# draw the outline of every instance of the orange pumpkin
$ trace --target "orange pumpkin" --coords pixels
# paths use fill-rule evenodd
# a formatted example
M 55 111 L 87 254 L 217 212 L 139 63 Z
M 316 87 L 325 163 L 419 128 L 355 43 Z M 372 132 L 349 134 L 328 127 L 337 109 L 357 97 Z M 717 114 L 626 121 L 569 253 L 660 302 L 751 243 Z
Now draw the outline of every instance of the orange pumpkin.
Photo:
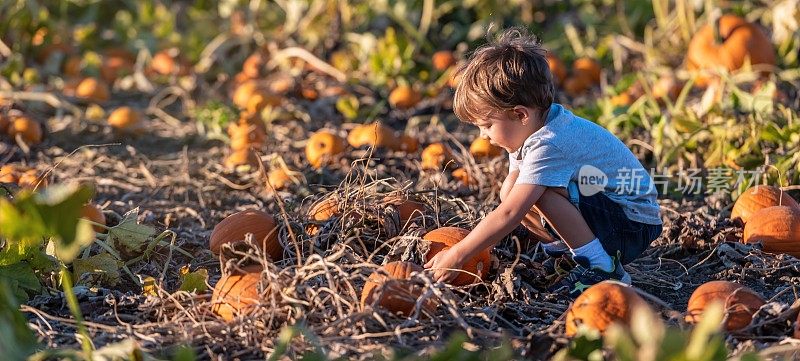
M 781 205 L 796 208 L 800 208 L 800 206 L 787 192 L 783 192 L 780 188 L 766 185 L 759 185 L 748 189 L 738 197 L 731 211 L 731 219 L 741 219 L 743 223 L 747 224 L 753 213 L 765 208 Z
M 600 81 L 601 71 L 601 67 L 599 63 L 595 60 L 587 57 L 583 57 L 578 59 L 574 61 L 572 69 L 573 77 L 583 77 L 587 79 L 590 85 L 593 84 L 598 84 Z
M 482 137 L 477 137 L 471 144 L 469 149 L 470 153 L 477 159 L 482 158 L 493 158 L 498 156 L 502 154 L 502 148 L 498 146 L 492 145 L 490 139 Z
M 41 125 L 37 122 L 26 116 L 18 116 L 13 119 L 8 127 L 7 132 L 9 136 L 13 139 L 18 135 L 26 144 L 33 145 L 41 142 L 43 134 Z
M 408 109 L 414 107 L 421 99 L 421 95 L 418 91 L 414 90 L 411 86 L 401 85 L 392 90 L 389 96 L 388 100 L 390 104 L 393 108 L 402 109 Z
M 748 223 L 745 224 L 743 235 L 743 242 L 748 243 L 762 243 L 764 251 L 772 253 L 782 253 L 789 254 L 796 257 L 800 257 L 800 209 L 795 207 L 779 206 L 775 206 L 762 209 L 752 214 Z
M 69 77 L 73 77 L 78 76 L 81 70 L 82 66 L 82 58 L 77 55 L 72 55 L 67 57 L 62 67 L 63 74 Z
M 775 49 L 770 40 L 757 25 L 748 22 L 743 18 L 733 15 L 723 15 L 713 24 L 706 24 L 693 36 L 689 44 L 686 57 L 687 68 L 691 71 L 711 70 L 721 68 L 731 72 L 741 68 L 747 58 L 753 66 L 758 64 L 775 65 Z M 712 79 L 705 75 L 701 75 L 696 82 L 697 86 L 706 87 Z M 717 30 L 719 37 L 714 36 Z
M 271 170 L 268 174 L 268 178 L 267 180 L 272 186 L 276 190 L 280 190 L 285 188 L 292 184 L 292 179 L 289 175 L 285 169 L 279 167 Z
M 432 143 L 423 150 L 421 156 L 421 165 L 423 170 L 439 170 L 452 159 L 452 154 L 448 148 L 442 143 Z
M 461 183 L 467 186 L 471 185 L 476 184 L 475 180 L 472 178 L 468 171 L 464 168 L 458 168 L 452 171 L 452 177 L 456 179 Z
M 404 151 L 409 153 L 413 153 L 417 151 L 419 147 L 419 141 L 415 137 L 407 135 L 402 135 L 400 141 L 400 145 L 398 150 Z
M 244 62 L 242 68 L 242 73 L 246 75 L 249 78 L 257 78 L 264 75 L 264 68 L 267 62 L 267 58 L 262 52 L 257 52 L 250 55 Z
M 423 294 L 423 288 L 417 285 L 410 279 L 412 272 L 423 272 L 423 268 L 413 263 L 397 261 L 389 263 L 381 267 L 371 274 L 363 288 L 360 302 L 363 310 L 368 305 L 381 307 L 393 313 L 408 317 L 413 313 L 417 300 Z M 423 304 L 422 313 L 434 314 L 437 305 L 433 300 L 429 300 Z
M 29 169 L 21 174 L 18 179 L 17 183 L 21 188 L 32 189 L 38 189 L 42 188 L 47 187 L 48 183 L 47 179 L 39 176 L 37 171 L 34 169 Z
M 551 74 L 552 72 L 554 83 L 557 84 L 561 84 L 565 79 L 567 75 L 567 71 L 566 67 L 562 61 L 555 55 L 549 52 L 548 51 L 546 58 Z
M 430 247 L 423 260 L 427 262 L 440 252 L 453 246 L 469 234 L 468 230 L 456 227 L 442 227 L 429 232 L 422 237 L 425 240 L 431 241 Z M 480 282 L 487 273 L 491 264 L 491 258 L 490 249 L 488 248 L 481 251 L 471 259 L 464 263 L 462 270 L 467 272 L 460 272 L 454 280 L 450 281 L 451 285 L 462 286 Z
M 248 165 L 252 167 L 257 167 L 260 161 L 258 156 L 248 148 L 242 148 L 244 149 L 235 150 L 227 157 L 225 159 L 224 163 L 225 167 L 230 168 L 234 168 L 238 166 Z
M 578 96 L 582 94 L 592 86 L 591 82 L 588 77 L 576 76 L 572 76 L 565 79 L 562 85 L 563 90 L 570 96 Z
M 262 128 L 250 123 L 246 118 L 241 118 L 238 123 L 232 123 L 228 128 L 228 130 L 231 140 L 230 148 L 236 151 L 249 149 L 252 146 L 257 148 L 262 147 L 266 139 L 266 135 Z
M 275 107 L 281 104 L 282 99 L 278 96 L 264 91 L 255 91 L 248 99 L 245 107 L 246 111 L 250 114 L 257 114 L 267 107 Z
M 0 167 L 0 183 L 17 183 L 19 175 L 19 170 L 15 164 L 7 164 Z
M 128 106 L 124 106 L 116 109 L 108 116 L 108 124 L 118 131 L 125 132 L 139 132 L 142 128 L 141 119 L 142 117 L 140 112 Z
M 108 86 L 103 82 L 93 77 L 89 77 L 82 80 L 77 86 L 75 90 L 75 95 L 79 98 L 91 101 L 100 102 L 105 102 L 110 98 Z
M 272 216 L 264 212 L 256 210 L 245 210 L 228 216 L 215 226 L 210 238 L 209 247 L 214 254 L 219 254 L 223 245 L 229 243 L 235 243 L 244 240 L 247 233 L 252 233 L 254 244 L 258 245 L 274 262 L 283 259 L 283 248 L 278 239 L 278 231 L 276 223 Z
M 432 59 L 433 68 L 439 71 L 442 71 L 447 69 L 456 63 L 456 59 L 452 51 L 446 50 L 442 50 L 434 53 Z
M 744 328 L 750 324 L 754 314 L 765 302 L 760 296 L 748 287 L 733 282 L 725 281 L 710 281 L 697 288 L 692 294 L 688 302 L 686 315 L 685 318 L 686 322 L 694 324 L 700 322 L 703 313 L 706 307 L 713 302 L 720 302 L 724 304 L 725 311 L 724 326 L 727 331 L 735 331 Z
M 307 214 L 308 218 L 316 222 L 324 222 L 335 216 L 341 215 L 340 204 L 337 194 L 332 195 L 328 196 L 321 201 L 313 205 Z M 358 212 L 350 211 L 344 216 L 346 222 L 356 222 L 361 220 L 362 216 Z M 307 233 L 312 236 L 317 234 L 320 228 L 315 224 L 308 224 L 306 228 Z
M 100 74 L 104 81 L 112 85 L 116 79 L 121 75 L 132 73 L 135 62 L 135 55 L 124 49 L 111 49 L 106 51 L 103 58 L 103 62 L 100 68 Z
M 385 197 L 382 203 L 394 206 L 398 212 L 401 226 L 414 218 L 424 215 L 426 209 L 424 204 L 407 198 L 402 196 L 398 196 L 394 197 Z
M 355 148 L 359 148 L 363 146 L 370 147 L 383 147 L 395 150 L 400 148 L 402 144 L 398 140 L 394 130 L 384 125 L 380 122 L 376 122 L 372 123 L 360 125 L 353 128 L 348 135 L 347 140 L 350 145 Z
M 343 139 L 337 135 L 328 131 L 323 130 L 315 133 L 308 139 L 305 149 L 305 155 L 310 165 L 315 168 L 318 168 L 330 161 L 332 157 L 343 152 L 345 148 L 345 144 Z
M 106 219 L 101 209 L 94 204 L 90 203 L 83 206 L 80 213 L 80 217 L 88 220 L 102 225 L 106 225 Z M 105 233 L 106 229 L 104 227 L 97 225 L 93 225 L 94 231 L 100 233 Z
M 245 268 L 242 273 L 236 273 L 223 276 L 217 283 L 214 288 L 212 295 L 212 311 L 220 316 L 224 321 L 232 321 L 236 315 L 245 315 L 251 312 L 260 299 L 259 284 L 261 280 L 262 267 L 259 265 L 254 265 Z
M 189 74 L 190 66 L 187 61 L 180 56 L 175 49 L 165 49 L 154 54 L 150 64 L 150 69 L 154 72 L 161 75 L 173 75 L 184 76 Z
M 575 300 L 568 310 L 566 320 L 566 336 L 573 337 L 581 324 L 585 325 L 602 333 L 606 331 L 611 324 L 618 323 L 626 327 L 630 325 L 631 318 L 633 311 L 636 307 L 649 307 L 645 301 L 640 297 L 632 287 L 618 282 L 604 281 L 588 288 L 579 296 Z
M 261 85 L 257 81 L 253 80 L 249 80 L 242 83 L 236 87 L 232 96 L 232 101 L 238 108 L 242 109 L 246 109 L 248 103 L 250 99 L 253 95 L 261 90 Z

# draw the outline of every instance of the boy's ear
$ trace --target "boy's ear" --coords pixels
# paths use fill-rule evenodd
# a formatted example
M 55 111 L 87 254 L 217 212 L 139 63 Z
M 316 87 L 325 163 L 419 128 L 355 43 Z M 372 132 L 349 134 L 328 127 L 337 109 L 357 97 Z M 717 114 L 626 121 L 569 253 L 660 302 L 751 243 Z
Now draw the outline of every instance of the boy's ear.
M 520 121 L 523 125 L 528 124 L 526 123 L 530 121 L 530 116 L 529 111 L 526 107 L 520 106 L 515 106 L 512 111 L 516 119 Z

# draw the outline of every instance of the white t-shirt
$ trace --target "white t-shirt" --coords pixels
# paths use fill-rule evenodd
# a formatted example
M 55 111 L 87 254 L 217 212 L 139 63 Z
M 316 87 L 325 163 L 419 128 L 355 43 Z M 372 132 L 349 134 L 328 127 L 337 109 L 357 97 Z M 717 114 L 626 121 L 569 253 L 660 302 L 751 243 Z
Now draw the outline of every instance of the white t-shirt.
M 583 196 L 589 196 L 600 192 L 620 205 L 630 220 L 648 224 L 662 224 L 659 205 L 656 200 L 658 193 L 652 182 L 650 175 L 624 143 L 606 129 L 592 122 L 575 115 L 559 104 L 551 104 L 544 126 L 528 137 L 521 148 L 516 152 L 509 154 L 510 171 L 520 170 L 516 184 L 534 184 L 551 187 L 562 187 L 570 189 L 571 197 L 576 189 Z

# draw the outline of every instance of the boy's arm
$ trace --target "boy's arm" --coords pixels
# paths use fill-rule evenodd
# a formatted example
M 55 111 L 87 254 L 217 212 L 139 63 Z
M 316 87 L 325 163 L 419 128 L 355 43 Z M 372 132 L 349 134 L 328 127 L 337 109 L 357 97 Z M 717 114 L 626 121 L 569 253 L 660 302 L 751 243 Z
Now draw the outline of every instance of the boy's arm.
M 546 187 L 537 185 L 523 184 L 514 184 L 507 197 L 495 210 L 491 212 L 462 240 L 445 252 L 441 252 L 426 264 L 426 268 L 437 268 L 434 273 L 434 278 L 442 281 L 458 276 L 455 272 L 445 270 L 449 268 L 460 268 L 467 260 L 472 258 L 480 251 L 493 245 L 519 225 L 522 219 L 545 191 Z
M 501 202 L 506 199 L 510 191 L 514 185 L 519 174 L 519 170 L 515 170 L 510 172 L 504 180 L 501 186 L 500 191 L 500 196 Z

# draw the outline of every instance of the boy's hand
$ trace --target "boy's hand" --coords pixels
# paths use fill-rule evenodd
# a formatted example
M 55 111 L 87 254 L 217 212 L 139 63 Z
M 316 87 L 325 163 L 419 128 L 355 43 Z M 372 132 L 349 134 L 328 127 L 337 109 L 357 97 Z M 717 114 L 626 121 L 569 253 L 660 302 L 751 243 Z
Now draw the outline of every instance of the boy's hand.
M 454 280 L 459 274 L 464 262 L 459 252 L 453 248 L 443 250 L 437 254 L 424 265 L 424 268 L 433 270 L 434 272 L 433 279 L 441 282 L 448 282 Z

